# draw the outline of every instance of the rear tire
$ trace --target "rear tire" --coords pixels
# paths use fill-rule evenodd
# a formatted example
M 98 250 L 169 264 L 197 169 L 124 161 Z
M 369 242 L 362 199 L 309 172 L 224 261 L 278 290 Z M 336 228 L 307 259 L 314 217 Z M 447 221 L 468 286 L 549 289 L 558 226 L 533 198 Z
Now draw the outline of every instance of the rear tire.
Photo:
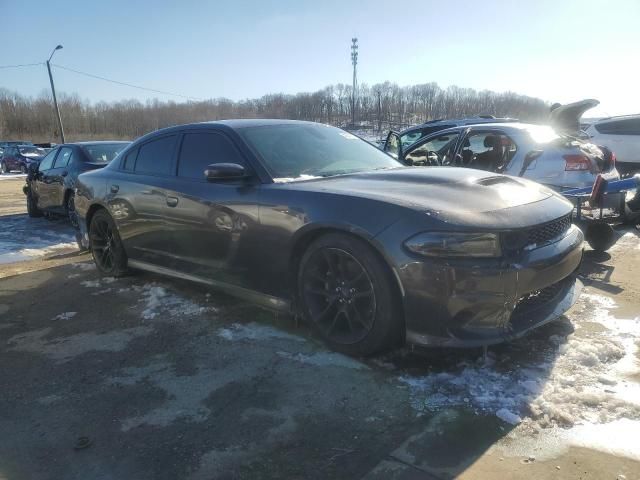
M 43 212 L 37 207 L 37 204 L 31 193 L 32 192 L 28 192 L 26 196 L 27 198 L 27 209 L 29 217 L 34 218 L 38 218 L 43 216 Z
M 614 230 L 609 224 L 602 222 L 596 222 L 588 225 L 585 232 L 585 237 L 589 245 L 597 252 L 604 252 L 610 248 L 615 243 L 616 239 Z
M 388 267 L 373 248 L 363 240 L 342 233 L 331 233 L 320 237 L 307 248 L 300 261 L 297 284 L 300 307 L 304 317 L 332 349 L 351 355 L 364 356 L 388 349 L 400 343 L 403 324 L 401 309 Z
M 75 209 L 75 197 L 74 193 L 70 193 L 67 197 L 67 199 L 65 203 L 65 207 L 69 220 L 71 224 L 75 229 L 79 228 L 78 218 L 77 213 Z
M 89 230 L 89 235 L 90 247 L 94 261 L 99 272 L 104 275 L 118 277 L 127 274 L 127 257 L 122 242 L 120 238 L 114 221 L 106 210 L 99 210 L 93 215 Z

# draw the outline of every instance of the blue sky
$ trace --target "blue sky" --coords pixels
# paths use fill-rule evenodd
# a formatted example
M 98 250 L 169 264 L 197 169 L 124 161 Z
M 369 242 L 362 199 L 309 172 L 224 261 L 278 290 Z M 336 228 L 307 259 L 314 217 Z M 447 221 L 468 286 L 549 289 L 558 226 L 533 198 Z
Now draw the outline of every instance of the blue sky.
M 563 103 L 584 98 L 598 98 L 602 105 L 589 114 L 609 115 L 640 112 L 640 96 L 637 92 L 640 73 L 640 0 L 580 1 L 465 1 L 448 2 L 423 0 L 385 1 L 314 0 L 250 1 L 115 1 L 62 0 L 58 1 L 0 0 L 3 41 L 0 45 L 0 65 L 45 61 L 55 44 L 64 44 L 64 49 L 55 53 L 54 63 L 117 80 L 201 98 L 225 97 L 237 99 L 258 97 L 266 93 L 312 91 L 330 84 L 351 82 L 350 38 L 357 35 L 360 44 L 359 81 L 371 84 L 387 80 L 403 85 L 435 81 L 444 87 L 451 85 L 501 91 L 509 90 Z M 125 99 L 172 98 L 111 84 L 58 69 L 54 73 L 58 89 L 92 101 Z M 0 70 L 0 87 L 35 96 L 49 87 L 45 67 Z

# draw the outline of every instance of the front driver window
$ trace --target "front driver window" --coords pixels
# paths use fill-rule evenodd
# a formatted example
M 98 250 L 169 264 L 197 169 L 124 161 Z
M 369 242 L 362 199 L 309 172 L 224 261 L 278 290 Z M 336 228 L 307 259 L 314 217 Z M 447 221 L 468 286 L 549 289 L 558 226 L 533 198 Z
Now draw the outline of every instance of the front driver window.
M 42 159 L 38 168 L 39 171 L 43 171 L 51 169 L 55 157 L 59 149 L 55 149 L 51 151 Z
M 424 143 L 407 153 L 405 160 L 407 164 L 419 166 L 430 166 L 449 165 L 453 163 L 453 156 L 455 147 L 459 134 L 457 133 L 451 133 L 438 136 Z

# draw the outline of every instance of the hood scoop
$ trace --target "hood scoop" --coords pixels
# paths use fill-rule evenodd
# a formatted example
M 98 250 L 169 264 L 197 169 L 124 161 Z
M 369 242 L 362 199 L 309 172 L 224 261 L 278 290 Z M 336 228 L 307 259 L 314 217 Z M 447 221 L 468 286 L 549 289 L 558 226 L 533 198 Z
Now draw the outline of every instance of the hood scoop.
M 513 179 L 509 177 L 503 176 L 488 176 L 490 177 L 485 177 L 478 180 L 475 183 L 479 185 L 488 186 L 496 185 L 501 184 L 512 184 L 521 185 L 520 183 Z

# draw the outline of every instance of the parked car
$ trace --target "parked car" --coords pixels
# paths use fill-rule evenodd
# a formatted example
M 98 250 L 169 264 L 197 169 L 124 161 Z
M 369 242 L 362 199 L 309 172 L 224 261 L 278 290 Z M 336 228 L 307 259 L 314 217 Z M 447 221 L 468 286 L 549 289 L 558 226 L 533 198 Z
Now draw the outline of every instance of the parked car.
M 273 309 L 301 314 L 333 348 L 351 354 L 369 354 L 405 341 L 422 345 L 471 346 L 486 345 L 516 338 L 557 317 L 572 305 L 580 288 L 574 275 L 581 261 L 583 234 L 571 224 L 572 204 L 554 191 L 525 179 L 461 168 L 410 168 L 344 130 L 309 122 L 274 120 L 234 120 L 170 127 L 139 138 L 104 169 L 81 174 L 75 196 L 82 244 L 90 248 L 99 272 L 109 276 L 123 275 L 129 267 L 199 282 Z
M 36 166 L 47 153 L 44 149 L 30 145 L 10 145 L 3 148 L 2 156 L 0 159 L 0 171 L 3 173 L 8 173 L 12 171 L 19 171 L 22 173 L 27 173 L 31 164 L 36 164 Z
M 518 119 L 508 118 L 497 118 L 491 115 L 478 115 L 480 116 L 457 119 L 440 119 L 432 120 L 416 126 L 408 128 L 398 133 L 391 131 L 398 134 L 403 148 L 406 148 L 426 136 L 439 131 L 455 127 L 478 124 L 489 123 L 507 123 L 518 122 Z M 384 148 L 384 144 L 381 146 Z
M 48 153 L 35 168 L 30 169 L 26 184 L 23 189 L 26 196 L 28 214 L 32 217 L 39 217 L 45 212 L 68 215 L 72 225 L 77 226 L 77 218 L 74 205 L 75 189 L 78 175 L 89 170 L 104 168 L 129 142 L 102 141 L 104 142 L 82 142 L 59 145 Z
M 621 174 L 629 174 L 640 172 L 640 114 L 604 118 L 590 125 L 586 130 L 591 142 L 600 145 L 604 145 L 615 152 L 617 165 Z
M 613 155 L 591 144 L 566 134 L 559 133 L 548 126 L 519 123 L 489 124 L 466 126 L 447 129 L 425 137 L 405 149 L 401 148 L 397 134 L 391 134 L 385 146 L 386 151 L 408 165 L 449 166 L 473 168 L 525 178 L 536 181 L 559 191 L 566 189 L 592 186 L 598 173 L 608 180 L 616 180 L 620 178 Z M 607 201 L 609 205 L 620 206 L 620 195 L 612 195 Z

